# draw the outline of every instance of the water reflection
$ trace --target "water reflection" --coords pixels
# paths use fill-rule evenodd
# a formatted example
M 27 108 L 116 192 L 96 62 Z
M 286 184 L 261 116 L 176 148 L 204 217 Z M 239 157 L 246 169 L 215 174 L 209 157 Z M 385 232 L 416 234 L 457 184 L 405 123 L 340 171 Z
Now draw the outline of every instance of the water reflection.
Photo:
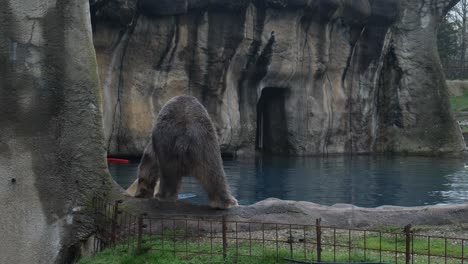
M 327 158 L 311 157 L 304 158 L 260 157 L 249 160 L 225 160 L 224 164 L 227 178 L 233 192 L 241 204 L 250 204 L 271 197 L 290 200 L 303 200 L 328 205 L 339 203 L 351 203 L 359 206 L 372 207 L 383 205 L 392 205 L 411 206 L 444 203 L 462 203 L 468 201 L 468 168 L 464 168 L 464 160 L 422 157 L 360 156 L 339 156 Z M 137 163 L 132 164 L 111 164 L 110 169 L 112 174 L 121 185 L 126 187 L 134 180 Z M 206 202 L 206 196 L 193 178 L 185 178 L 181 192 L 189 192 L 196 193 L 198 197 L 190 199 L 196 202 Z
M 448 175 L 444 177 L 447 179 L 447 183 L 445 183 L 448 189 L 439 191 L 435 191 L 432 195 L 439 196 L 443 197 L 446 203 L 462 203 L 468 201 L 468 168 L 464 168 L 464 169 Z

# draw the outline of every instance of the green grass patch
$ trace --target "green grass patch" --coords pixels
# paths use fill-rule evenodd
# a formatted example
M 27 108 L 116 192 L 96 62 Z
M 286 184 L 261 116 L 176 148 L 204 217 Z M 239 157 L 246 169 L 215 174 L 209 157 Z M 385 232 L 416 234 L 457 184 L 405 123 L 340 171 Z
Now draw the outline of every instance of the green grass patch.
M 462 133 L 468 133 L 468 126 L 460 126 L 460 127 L 462 131 Z
M 276 251 L 269 250 L 264 253 L 263 247 L 256 245 L 247 249 L 246 243 L 239 244 L 235 247 L 228 250 L 225 261 L 222 255 L 222 245 L 212 245 L 208 243 L 197 244 L 197 243 L 167 241 L 165 246 L 161 242 L 153 244 L 145 244 L 145 248 L 137 255 L 135 248 L 124 246 L 116 246 L 115 248 L 107 249 L 94 256 L 84 258 L 78 263 L 83 264 L 110 264 L 119 263 L 124 264 L 163 263 L 182 263 L 186 264 L 217 263 L 240 263 L 244 264 L 265 263 L 275 263 L 277 259 L 281 259 L 288 256 L 289 252 L 283 250 L 279 250 L 277 255 Z M 253 256 L 238 256 L 250 254 Z M 287 263 L 285 260 L 278 263 Z
M 455 114 L 457 120 L 463 120 L 467 121 L 468 120 L 468 116 L 461 112 L 468 112 L 468 92 L 463 92 L 465 93 L 461 96 L 451 96 L 450 98 L 450 102 L 452 110 Z M 468 126 L 462 125 L 460 127 L 462 131 L 462 133 L 468 133 Z
M 450 101 L 451 107 L 454 113 L 455 112 L 468 111 L 468 92 L 463 92 L 465 93 L 461 96 L 452 96 L 450 97 Z
M 79 264 L 105 264 L 112 263 L 131 264 L 156 263 L 184 263 L 191 264 L 214 263 L 239 263 L 243 264 L 266 263 L 290 263 L 284 258 L 291 258 L 306 261 L 317 261 L 316 241 L 311 237 L 311 241 L 302 242 L 298 240 L 293 243 L 266 241 L 259 239 L 249 240 L 228 236 L 228 245 L 225 260 L 223 256 L 222 241 L 220 237 L 212 238 L 206 236 L 186 238 L 181 230 L 175 232 L 166 232 L 162 235 L 144 236 L 140 253 L 136 249 L 137 242 L 136 238 L 105 250 L 93 256 L 81 259 Z M 390 234 L 374 232 L 370 232 L 365 235 L 361 232 L 356 234 L 341 233 L 337 234 L 329 233 L 323 236 L 321 257 L 323 262 L 371 262 L 394 263 L 405 263 L 405 252 L 406 246 L 404 234 Z M 413 263 L 421 264 L 426 263 L 460 263 L 462 256 L 468 259 L 468 244 L 462 248 L 461 241 L 441 238 L 431 238 L 415 236 L 411 244 L 411 251 L 413 258 Z M 428 254 L 435 255 L 429 259 Z
M 462 249 L 460 240 L 447 239 L 447 243 L 445 243 L 445 239 L 441 238 L 433 238 L 431 239 L 415 237 L 410 245 L 411 252 L 416 255 L 431 255 L 445 257 L 445 255 L 451 258 L 457 258 L 462 256 Z M 379 249 L 381 245 L 383 251 L 395 251 L 396 248 L 398 252 L 404 253 L 406 248 L 405 238 L 404 234 L 400 235 L 387 235 L 381 239 L 379 235 L 372 235 L 366 238 L 367 247 L 371 249 Z M 360 241 L 360 245 L 363 246 L 364 240 Z M 465 245 L 465 252 L 468 248 Z M 467 257 L 468 257 L 468 254 L 463 254 Z

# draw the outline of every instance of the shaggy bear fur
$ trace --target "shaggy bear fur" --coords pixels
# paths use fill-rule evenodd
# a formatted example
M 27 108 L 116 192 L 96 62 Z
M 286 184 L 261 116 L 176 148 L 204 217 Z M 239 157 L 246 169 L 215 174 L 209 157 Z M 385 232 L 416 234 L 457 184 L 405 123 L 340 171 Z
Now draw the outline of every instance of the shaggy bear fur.
M 232 196 L 226 183 L 219 146 L 214 126 L 206 110 L 195 97 L 183 95 L 172 98 L 164 105 L 159 114 L 152 132 L 152 142 L 146 148 L 138 169 L 138 185 L 135 197 L 152 197 L 156 183 L 159 179 L 159 188 L 155 196 L 161 200 L 176 200 L 183 176 L 193 176 L 198 180 L 208 195 L 211 207 L 225 209 L 238 205 L 237 200 Z

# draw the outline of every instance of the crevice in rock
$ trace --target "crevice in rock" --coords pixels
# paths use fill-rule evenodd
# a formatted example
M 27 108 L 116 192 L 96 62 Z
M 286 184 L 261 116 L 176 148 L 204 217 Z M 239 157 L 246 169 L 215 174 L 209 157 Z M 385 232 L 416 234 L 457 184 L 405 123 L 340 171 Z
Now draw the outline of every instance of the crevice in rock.
M 306 51 L 307 49 L 307 62 L 303 59 L 301 60 L 300 64 L 301 72 L 304 72 L 304 68 L 308 67 L 307 68 L 308 72 L 313 72 L 312 52 L 312 48 L 309 42 L 309 38 L 310 30 L 313 18 L 313 13 L 308 9 L 304 11 L 304 14 L 301 18 L 299 25 L 299 29 L 295 30 L 302 30 L 304 37 L 302 48 L 298 48 L 296 54 L 297 58 L 304 58 Z M 310 90 L 307 84 L 307 80 L 308 76 L 302 76 L 302 87 L 304 87 L 305 99 L 305 107 L 300 107 L 302 116 L 301 118 L 303 119 L 305 124 L 298 123 L 297 131 L 303 131 L 302 137 L 307 138 L 308 131 L 310 122 L 308 111 L 310 111 L 309 106 L 309 94 Z M 296 65 L 288 78 L 284 81 L 283 88 L 286 84 L 295 75 L 297 70 Z M 313 79 L 317 77 L 317 75 L 322 75 L 323 73 L 315 74 Z
M 162 68 L 162 65 L 165 65 L 164 69 L 159 70 L 164 74 L 165 74 L 164 83 L 162 86 L 163 88 L 167 87 L 168 79 L 168 75 L 169 75 L 172 68 L 172 62 L 174 58 L 175 54 L 176 50 L 177 52 L 180 36 L 180 20 L 179 16 L 176 16 L 172 19 L 174 19 L 173 25 L 173 29 L 170 31 L 174 31 L 170 39 L 170 45 L 171 49 L 168 52 L 164 57 L 165 62 L 162 63 L 161 68 Z
M 257 74 L 253 77 L 258 81 L 259 81 L 265 77 L 268 71 L 268 66 L 270 65 L 273 52 L 273 46 L 275 42 L 275 35 L 273 30 L 268 41 L 257 60 L 256 64 Z
M 109 136 L 108 147 L 108 152 L 110 149 L 112 140 L 115 130 L 117 130 L 116 141 L 117 152 L 120 152 L 121 142 L 122 138 L 121 131 L 122 115 L 122 110 L 121 99 L 124 81 L 123 77 L 124 67 L 124 63 L 130 39 L 137 24 L 138 23 L 139 13 L 136 13 L 133 19 L 131 24 L 127 27 L 121 41 L 124 41 L 124 45 L 119 65 L 119 75 L 117 87 L 117 99 L 116 103 L 114 107 L 114 112 L 111 132 Z M 116 122 L 118 122 L 118 125 L 116 129 Z M 117 112 L 118 114 L 118 121 L 117 118 Z
M 355 57 L 357 47 L 358 49 L 358 44 L 366 29 L 365 25 L 361 30 L 358 36 L 351 44 L 351 50 L 350 54 L 347 59 L 346 65 L 343 72 L 341 79 L 342 86 L 345 91 L 349 89 L 348 99 L 347 97 L 348 103 L 347 101 L 348 107 L 348 132 L 347 130 L 349 140 L 346 146 L 348 148 L 347 152 L 352 154 L 354 151 L 354 146 L 353 148 L 354 143 L 353 126 L 353 100 L 354 76 L 356 64 L 351 64 Z M 347 76 L 349 71 L 351 71 L 350 84 L 348 88 L 346 84 Z
M 253 39 L 246 54 L 247 60 L 241 72 L 238 82 L 238 96 L 239 98 L 238 105 L 240 112 L 240 136 L 242 140 L 237 148 L 248 147 L 249 144 L 253 144 L 255 142 L 249 142 L 249 136 L 248 123 L 253 121 L 249 118 L 256 118 L 249 111 L 254 112 L 258 100 L 256 80 L 254 78 L 256 71 L 256 64 L 262 42 L 262 34 L 263 34 L 266 16 L 266 9 L 263 1 L 258 1 L 255 5 L 255 10 L 256 14 L 255 18 L 254 33 Z
M 173 42 L 172 46 L 173 46 L 172 50 L 170 51 L 168 61 L 167 61 L 165 70 L 168 74 L 172 68 L 172 62 L 174 58 L 176 50 L 177 50 L 180 38 L 180 20 L 179 16 L 175 16 L 174 19 L 174 27 L 175 31 L 173 37 Z
M 31 44 L 32 46 L 32 42 L 33 38 L 36 25 L 36 21 L 34 21 L 32 27 L 30 36 L 28 42 L 28 44 Z
M 244 25 L 246 10 L 242 10 L 231 14 L 225 14 L 221 16 L 212 12 L 208 12 L 208 24 L 209 22 L 208 35 L 207 60 L 207 69 L 203 77 L 203 81 L 201 97 L 202 101 L 209 113 L 214 115 L 215 123 L 219 135 L 219 125 L 221 121 L 217 118 L 221 116 L 220 109 L 220 99 L 224 96 L 226 89 L 226 82 L 227 72 L 233 58 L 237 51 L 244 37 L 243 35 L 245 24 Z
M 128 31 L 121 31 L 119 35 L 118 39 L 113 47 L 111 48 L 112 52 L 112 56 L 110 65 L 107 73 L 107 77 L 102 86 L 103 92 L 103 96 L 111 97 L 107 90 L 111 89 L 110 85 L 112 81 L 113 69 L 115 66 L 119 50 L 120 50 L 120 45 L 125 45 L 128 39 Z M 110 151 L 115 124 L 117 105 L 116 103 L 113 108 L 112 115 L 111 132 L 107 141 L 107 150 Z M 119 77 L 121 73 L 121 65 L 123 62 L 122 56 L 123 52 L 120 55 L 118 66 L 119 64 Z M 117 101 L 118 103 L 120 97 L 119 93 L 117 93 Z
M 386 55 L 379 81 L 379 88 L 377 98 L 377 108 L 376 110 L 379 117 L 379 124 L 380 128 L 378 133 L 379 151 L 397 151 L 395 143 L 395 135 L 391 132 L 395 129 L 400 129 L 404 128 L 402 110 L 399 101 L 399 92 L 401 79 L 403 75 L 403 71 L 399 66 L 397 58 L 393 47 L 391 47 Z
M 194 89 L 199 86 L 198 74 L 200 70 L 196 66 L 200 64 L 197 58 L 197 52 L 199 48 L 198 43 L 199 33 L 198 35 L 199 27 L 204 17 L 206 10 L 201 10 L 195 14 L 194 22 L 191 26 L 192 28 L 189 32 L 189 42 L 190 56 L 187 60 L 186 67 L 186 71 L 188 75 L 189 84 L 188 87 L 190 95 L 194 95 Z
M 379 58 L 377 62 L 378 63 L 377 68 L 372 79 L 372 83 L 374 88 L 373 95 L 372 108 L 373 106 L 372 115 L 371 135 L 372 141 L 370 146 L 370 150 L 374 151 L 378 149 L 376 149 L 376 142 L 378 142 L 379 132 L 380 126 L 381 128 L 380 121 L 380 117 L 378 109 L 379 109 L 379 99 L 380 91 L 383 87 L 380 87 L 380 81 L 382 73 L 382 70 L 385 64 L 385 57 L 388 52 L 390 47 L 393 40 L 393 33 L 392 28 L 389 27 L 386 32 L 383 40 Z
M 324 133 L 325 131 L 322 149 L 322 156 L 328 156 L 328 145 L 330 141 L 331 133 L 331 129 L 333 128 L 334 116 L 332 102 L 333 97 L 329 95 L 329 91 L 325 87 L 325 83 L 322 78 L 322 84 L 323 96 L 326 97 L 328 122 L 327 127 L 324 127 Z M 333 23 L 328 32 L 329 39 L 327 49 L 327 55 L 330 59 L 331 55 L 332 39 L 332 34 L 335 27 L 334 26 L 335 23 Z M 324 74 L 329 85 L 329 90 L 333 89 L 332 83 L 329 76 L 328 64 Z M 327 64 L 330 62 L 328 58 L 327 60 Z
M 222 77 L 220 81 L 221 83 L 216 85 L 220 89 L 218 93 L 218 98 L 223 98 L 226 92 L 228 83 L 228 72 L 232 64 L 232 59 L 235 57 L 239 50 L 239 48 L 242 43 L 244 39 L 245 24 L 247 13 L 247 9 L 243 9 L 240 14 L 237 24 L 233 25 L 234 29 L 231 31 L 237 30 L 237 31 L 231 42 L 228 37 L 228 43 L 231 43 L 224 51 L 222 56 L 224 60 L 223 67 Z M 225 141 L 232 145 L 233 129 L 231 111 L 226 111 L 228 116 L 229 128 L 229 137 Z M 228 100 L 227 105 L 230 104 L 229 100 L 229 96 L 226 96 L 227 100 Z M 216 103 L 219 108 L 220 104 L 218 99 Z M 218 112 L 219 116 L 222 115 Z
M 164 51 L 161 53 L 160 57 L 157 62 L 157 63 L 153 65 L 153 69 L 158 71 L 161 70 L 163 63 L 167 56 L 170 52 L 172 45 L 173 39 L 176 34 L 177 29 L 177 25 L 172 27 L 166 40 Z M 173 54 L 173 52 L 170 53 Z
M 328 145 L 330 141 L 331 135 L 331 129 L 333 128 L 334 116 L 332 104 L 332 100 L 333 98 L 325 87 L 325 83 L 323 86 L 324 95 L 327 99 L 328 123 L 326 128 L 324 128 L 325 130 L 325 135 L 323 145 L 322 155 L 324 156 L 328 156 Z M 329 90 L 332 90 L 332 85 L 331 81 L 329 77 L 328 70 L 325 75 L 328 83 L 329 85 Z

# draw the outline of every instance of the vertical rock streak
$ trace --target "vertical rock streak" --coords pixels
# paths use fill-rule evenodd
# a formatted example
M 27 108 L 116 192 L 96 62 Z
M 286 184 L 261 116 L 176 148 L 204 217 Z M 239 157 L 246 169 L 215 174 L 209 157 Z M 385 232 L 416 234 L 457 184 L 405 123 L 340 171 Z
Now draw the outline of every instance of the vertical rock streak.
M 371 112 L 372 114 L 371 120 L 372 118 L 371 127 L 371 140 L 372 138 L 370 149 L 376 149 L 375 143 L 378 136 L 378 132 L 380 120 L 378 115 L 379 97 L 380 88 L 379 83 L 380 76 L 382 72 L 382 68 L 384 67 L 384 59 L 388 51 L 392 37 L 392 30 L 390 27 L 386 32 L 379 58 L 377 64 L 376 70 L 372 77 L 372 83 L 375 88 L 373 93 L 372 108 Z
M 111 57 L 111 61 L 108 66 L 106 79 L 102 85 L 104 100 L 103 104 L 105 108 L 103 114 L 104 112 L 105 129 L 107 141 L 107 149 L 111 149 L 111 144 L 113 140 L 116 123 L 116 120 L 120 120 L 121 107 L 120 106 L 121 100 L 120 87 L 121 87 L 123 62 L 125 57 L 125 50 L 128 43 L 128 39 L 129 37 L 128 32 L 124 32 L 113 51 Z M 117 96 L 116 100 L 114 104 L 112 102 L 112 92 L 113 86 L 118 86 L 117 87 Z M 116 85 L 112 81 L 114 73 L 114 70 L 117 70 L 118 80 Z M 111 120 L 110 124 L 105 122 L 107 120 Z
M 109 113 L 104 112 L 104 120 L 108 120 L 105 116 L 110 114 L 112 116 L 109 134 L 107 136 L 107 149 L 109 150 L 114 147 L 120 153 L 122 144 L 121 142 L 123 137 L 122 133 L 122 117 L 123 113 L 122 98 L 125 93 L 125 69 L 128 47 L 135 29 L 138 23 L 140 14 L 136 12 L 130 21 L 122 31 L 121 35 L 111 56 L 111 61 L 107 70 L 108 74 L 102 88 L 105 96 L 112 96 L 110 90 L 115 89 L 116 91 L 116 96 L 115 103 L 111 112 Z M 113 77 L 114 67 L 117 68 L 117 81 L 114 85 L 111 81 Z M 112 98 L 104 98 L 104 104 L 112 105 Z M 117 60 L 118 56 L 118 63 L 116 66 L 114 59 Z M 107 106 L 105 110 L 109 111 Z M 112 144 L 113 140 L 116 143 Z

